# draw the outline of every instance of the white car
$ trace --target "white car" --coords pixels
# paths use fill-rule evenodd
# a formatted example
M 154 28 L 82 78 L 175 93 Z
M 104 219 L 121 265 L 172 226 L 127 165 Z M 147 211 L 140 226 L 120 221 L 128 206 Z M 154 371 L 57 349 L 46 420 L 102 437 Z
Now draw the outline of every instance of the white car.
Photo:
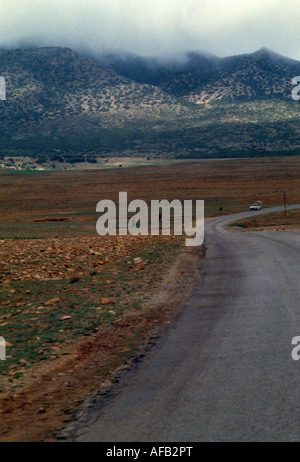
M 262 208 L 262 203 L 259 201 L 255 202 L 250 206 L 250 211 L 254 211 L 261 210 Z

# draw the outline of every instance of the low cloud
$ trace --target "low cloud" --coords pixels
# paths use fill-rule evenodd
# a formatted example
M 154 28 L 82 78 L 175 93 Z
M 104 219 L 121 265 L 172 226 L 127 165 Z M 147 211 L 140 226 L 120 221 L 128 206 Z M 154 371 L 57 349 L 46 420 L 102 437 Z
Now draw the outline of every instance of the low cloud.
M 149 56 L 173 57 L 191 50 L 206 51 L 221 56 L 255 51 L 264 46 L 280 53 L 296 59 L 300 59 L 299 45 L 300 41 L 299 15 L 300 7 L 300 0 L 248 0 L 244 2 L 236 0 L 150 0 L 67 0 L 0 0 L 0 47 L 37 46 L 67 46 L 81 51 L 85 50 L 95 54 L 110 52 L 129 52 Z

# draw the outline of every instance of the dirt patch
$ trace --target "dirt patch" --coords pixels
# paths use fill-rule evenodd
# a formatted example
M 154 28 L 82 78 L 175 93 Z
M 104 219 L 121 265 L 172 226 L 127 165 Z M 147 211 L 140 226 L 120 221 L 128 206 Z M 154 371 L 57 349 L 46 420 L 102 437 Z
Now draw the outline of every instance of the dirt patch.
M 22 390 L 9 394 L 2 395 L 0 399 L 1 431 L 1 441 L 38 441 L 53 440 L 58 431 L 69 421 L 73 413 L 78 410 L 85 400 L 98 392 L 102 388 L 107 389 L 113 382 L 151 342 L 151 338 L 158 335 L 160 329 L 180 312 L 200 277 L 199 267 L 202 259 L 202 249 L 193 248 L 184 250 L 171 269 L 154 291 L 152 300 L 144 304 L 139 312 L 125 314 L 110 327 L 101 329 L 86 340 L 70 347 L 65 356 L 49 364 L 35 366 L 28 375 L 24 374 Z

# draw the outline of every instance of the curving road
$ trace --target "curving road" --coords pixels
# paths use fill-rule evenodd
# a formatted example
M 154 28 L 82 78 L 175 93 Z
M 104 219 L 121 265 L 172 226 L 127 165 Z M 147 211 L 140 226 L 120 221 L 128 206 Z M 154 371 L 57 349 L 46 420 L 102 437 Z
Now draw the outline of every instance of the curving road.
M 73 430 L 70 440 L 77 441 L 132 442 L 262 441 L 300 441 L 300 363 L 291 360 L 292 338 L 300 335 L 300 231 L 272 232 L 231 233 L 223 226 L 231 221 L 254 215 L 249 213 L 211 219 L 206 225 L 206 240 L 207 252 L 201 276 L 201 282 L 186 306 L 181 316 L 137 367 L 125 374 L 109 398 L 99 402 L 85 412 Z M 265 210 L 257 214 L 271 211 Z

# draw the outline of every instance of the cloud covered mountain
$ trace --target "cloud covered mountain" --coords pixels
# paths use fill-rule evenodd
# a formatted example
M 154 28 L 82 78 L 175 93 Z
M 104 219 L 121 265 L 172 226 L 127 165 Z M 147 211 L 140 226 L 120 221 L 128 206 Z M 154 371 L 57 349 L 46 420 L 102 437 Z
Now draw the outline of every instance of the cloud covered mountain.
M 69 49 L 52 47 L 0 51 L 0 75 L 6 79 L 7 91 L 7 101 L 0 101 L 0 152 L 1 156 L 30 154 L 36 156 L 43 154 L 51 158 L 87 154 L 91 156 L 117 154 L 193 157 L 232 155 L 254 155 L 279 151 L 289 152 L 300 147 L 300 105 L 291 98 L 292 78 L 300 73 L 300 62 L 289 59 L 265 49 L 252 54 L 221 58 L 209 54 L 190 53 L 182 60 L 164 61 L 154 58 L 144 58 L 133 55 L 112 55 L 90 58 Z

